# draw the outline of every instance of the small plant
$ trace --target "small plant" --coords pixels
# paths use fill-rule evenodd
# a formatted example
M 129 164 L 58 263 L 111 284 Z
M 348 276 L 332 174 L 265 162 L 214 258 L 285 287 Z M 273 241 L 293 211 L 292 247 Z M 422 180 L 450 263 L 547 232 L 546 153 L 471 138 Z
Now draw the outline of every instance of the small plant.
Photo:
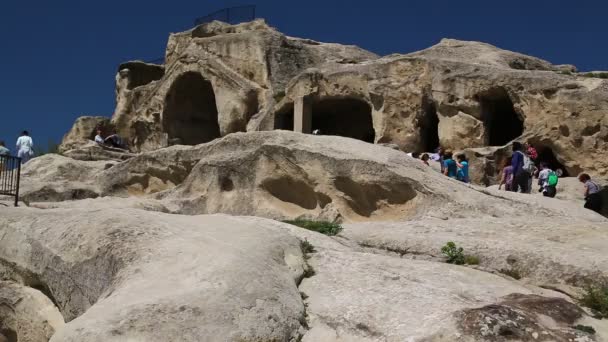
M 324 234 L 330 236 L 334 236 L 341 232 L 343 228 L 342 228 L 340 224 L 324 221 L 315 221 L 298 219 L 296 220 L 287 220 L 282 222 L 288 223 L 299 227 Z
M 596 333 L 595 329 L 592 327 L 590 326 L 580 325 L 581 324 L 572 327 L 572 328 L 592 335 Z
M 309 242 L 306 239 L 300 242 L 300 247 L 302 251 L 302 252 L 305 256 L 310 253 L 314 253 L 315 251 L 314 246 Z
M 514 268 L 510 268 L 512 269 L 500 269 L 499 272 L 517 280 L 520 280 L 522 277 L 519 271 L 520 270 L 518 270 Z
M 462 265 L 465 263 L 465 257 L 463 251 L 464 251 L 462 247 L 457 247 L 455 243 L 450 241 L 446 245 L 441 248 L 441 252 L 446 256 L 446 262 L 451 264 Z
M 602 317 L 608 317 L 608 285 L 603 285 L 601 286 L 590 286 L 586 288 L 585 293 L 580 300 L 581 304 L 591 309 L 595 312 Z
M 479 257 L 472 255 L 466 255 L 464 260 L 465 264 L 470 265 L 479 265 L 480 262 Z

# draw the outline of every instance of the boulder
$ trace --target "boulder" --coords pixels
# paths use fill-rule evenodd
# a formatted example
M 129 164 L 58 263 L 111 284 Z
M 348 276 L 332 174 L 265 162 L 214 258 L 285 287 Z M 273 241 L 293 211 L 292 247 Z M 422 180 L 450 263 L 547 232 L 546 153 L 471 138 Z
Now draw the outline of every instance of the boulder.
M 307 268 L 298 239 L 262 219 L 219 216 L 194 217 L 171 215 L 131 209 L 48 209 L 0 208 L 0 276 L 20 282 L 33 279 L 52 294 L 59 309 L 68 323 L 54 334 L 50 341 L 186 341 L 296 341 L 303 331 L 304 309 L 297 286 Z
M 114 162 L 102 161 L 81 161 L 55 154 L 48 154 L 46 155 L 34 158 L 22 166 L 22 172 L 20 184 L 20 199 L 26 202 L 47 201 L 62 201 L 98 197 L 100 192 L 96 184 L 96 178 L 105 169 L 114 165 Z
M 188 214 L 224 213 L 238 215 L 252 215 L 280 219 L 301 218 L 352 221 L 405 219 L 422 215 L 431 210 L 444 210 L 431 207 L 437 200 L 464 210 L 475 205 L 489 213 L 501 209 L 488 205 L 485 196 L 461 183 L 446 178 L 403 153 L 389 148 L 342 137 L 308 135 L 284 131 L 231 134 L 221 139 L 194 147 L 178 146 L 138 155 L 101 173 L 97 179 L 102 195 L 123 196 L 154 196 L 175 213 Z
M 13 282 L 7 281 L 0 281 L 0 340 L 11 341 L 42 342 L 48 342 L 54 333 L 62 328 L 65 324 L 62 315 L 49 298 L 39 290 Z M 35 286 L 38 284 L 29 284 Z

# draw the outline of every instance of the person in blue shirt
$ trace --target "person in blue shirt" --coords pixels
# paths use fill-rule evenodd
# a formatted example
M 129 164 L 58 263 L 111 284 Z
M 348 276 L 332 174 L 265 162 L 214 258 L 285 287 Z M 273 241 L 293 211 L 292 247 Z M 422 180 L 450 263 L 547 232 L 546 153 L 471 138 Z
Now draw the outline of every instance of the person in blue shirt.
M 527 193 L 529 180 L 531 176 L 528 172 L 523 170 L 524 162 L 524 156 L 523 147 L 521 143 L 517 142 L 513 142 L 512 149 L 512 162 L 513 174 L 514 176 L 511 191 L 518 192 L 520 189 L 522 193 Z
M 457 177 L 457 166 L 456 162 L 451 158 L 453 158 L 453 154 L 450 150 L 444 152 L 443 159 L 443 166 L 444 172 L 443 170 L 444 175 L 448 176 L 448 177 L 456 179 Z
M 469 163 L 464 154 L 458 154 L 456 164 L 458 168 L 457 173 L 457 179 L 465 183 L 469 183 L 470 182 L 469 177 Z

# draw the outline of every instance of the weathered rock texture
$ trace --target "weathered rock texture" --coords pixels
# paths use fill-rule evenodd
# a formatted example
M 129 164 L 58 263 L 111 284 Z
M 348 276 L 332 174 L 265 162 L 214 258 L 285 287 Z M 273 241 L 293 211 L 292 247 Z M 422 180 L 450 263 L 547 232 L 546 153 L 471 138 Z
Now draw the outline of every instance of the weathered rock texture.
M 0 208 L 0 278 L 41 289 L 51 298 L 68 323 L 50 341 L 297 341 L 499 341 L 515 335 L 521 341 L 601 341 L 606 335 L 606 324 L 590 317 L 575 304 L 583 286 L 608 281 L 608 220 L 573 202 L 470 186 L 440 175 L 437 171 L 391 148 L 346 138 L 278 131 L 237 133 L 198 146 L 176 146 L 141 154 L 122 162 L 82 161 L 51 154 L 33 160 L 24 166 L 24 182 L 34 185 L 26 193 L 36 208 Z M 263 216 L 276 219 L 301 217 L 342 220 L 345 229 L 334 238 L 268 219 L 219 215 L 195 215 L 215 213 Z M 447 265 L 439 248 L 451 240 L 479 259 L 479 265 L 472 267 Z M 578 323 L 592 326 L 599 332 L 594 336 L 571 328 Z M 74 192 L 97 198 L 76 199 Z
M 33 288 L 21 285 L 14 282 L 0 281 L 0 341 L 43 342 L 47 342 L 55 332 L 64 327 L 64 321 L 62 316 L 50 299 L 41 292 Z M 29 284 L 35 286 L 41 284 Z
M 117 105 L 112 121 L 135 151 L 147 151 L 173 144 L 198 144 L 238 131 L 289 129 L 299 128 L 300 113 L 311 114 L 311 121 L 304 124 L 305 130 L 319 128 L 324 134 L 341 135 L 378 143 L 392 143 L 407 151 L 428 151 L 439 145 L 456 150 L 488 146 L 501 146 L 516 138 L 527 140 L 554 153 L 557 160 L 573 175 L 585 169 L 605 176 L 608 144 L 608 80 L 579 76 L 573 66 L 552 64 L 541 59 L 503 50 L 487 44 L 446 39 L 429 49 L 409 54 L 380 57 L 356 47 L 288 37 L 258 20 L 234 26 L 217 22 L 206 24 L 169 37 L 164 66 L 133 62 L 122 64 L 117 77 Z M 488 179 L 494 179 L 493 166 L 485 169 Z M 63 143 L 70 144 L 71 133 Z M 499 165 L 503 159 L 489 162 Z

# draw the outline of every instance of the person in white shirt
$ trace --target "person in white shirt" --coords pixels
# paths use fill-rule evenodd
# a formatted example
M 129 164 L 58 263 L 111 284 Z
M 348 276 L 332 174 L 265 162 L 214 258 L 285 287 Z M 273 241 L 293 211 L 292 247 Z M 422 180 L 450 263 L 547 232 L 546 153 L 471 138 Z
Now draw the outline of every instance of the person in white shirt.
M 101 129 L 98 129 L 97 131 L 97 135 L 95 136 L 94 141 L 99 144 L 104 144 L 104 138 L 102 137 L 102 133 Z
M 541 169 L 538 175 L 538 184 L 540 187 L 538 192 L 542 192 L 545 197 L 555 197 L 556 193 L 556 186 L 549 186 L 549 177 L 553 172 L 547 163 L 541 161 L 540 166 Z
M 34 153 L 33 149 L 34 145 L 32 138 L 29 135 L 28 131 L 23 131 L 21 136 L 17 140 L 16 145 L 17 151 L 17 156 L 21 159 L 22 163 L 26 163 L 31 157 Z

